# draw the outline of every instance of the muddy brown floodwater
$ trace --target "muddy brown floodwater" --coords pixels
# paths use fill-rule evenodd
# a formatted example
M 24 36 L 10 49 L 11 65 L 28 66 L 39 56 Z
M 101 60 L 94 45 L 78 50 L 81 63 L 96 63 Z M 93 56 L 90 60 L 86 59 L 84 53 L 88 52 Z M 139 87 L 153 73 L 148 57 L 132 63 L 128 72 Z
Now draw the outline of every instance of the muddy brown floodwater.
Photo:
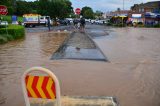
M 121 106 L 160 106 L 160 34 L 160 29 L 135 28 L 110 28 L 109 35 L 98 39 L 94 39 L 105 55 L 106 55 L 110 62 L 91 61 L 77 60 L 50 60 L 53 53 L 63 41 L 66 38 L 67 34 L 39 33 L 28 33 L 25 39 L 13 42 L 0 46 L 0 106 L 25 106 L 22 92 L 21 83 L 21 77 L 24 71 L 29 68 L 33 66 L 40 66 L 45 67 L 51 70 L 56 74 L 60 81 L 62 95 L 73 96 L 114 96 L 119 100 Z

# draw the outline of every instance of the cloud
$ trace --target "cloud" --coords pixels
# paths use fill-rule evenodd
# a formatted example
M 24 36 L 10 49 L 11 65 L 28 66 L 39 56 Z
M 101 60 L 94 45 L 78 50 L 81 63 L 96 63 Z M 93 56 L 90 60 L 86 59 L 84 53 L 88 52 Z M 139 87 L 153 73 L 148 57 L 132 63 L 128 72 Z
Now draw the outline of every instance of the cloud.
M 116 10 L 117 8 L 121 8 L 122 10 L 123 6 L 123 0 L 70 0 L 72 3 L 74 8 L 79 8 L 77 7 L 81 8 L 85 6 L 89 6 L 89 7 L 93 8 L 94 11 L 99 10 L 104 12 L 109 11 Z M 143 3 L 153 1 L 160 1 L 158 0 L 124 0 L 124 8 L 127 9 L 131 9 L 129 8 L 135 4 L 139 4 L 143 2 Z
M 122 10 L 123 6 L 123 0 L 69 0 L 71 1 L 74 8 L 74 9 L 77 8 L 81 8 L 85 6 L 89 6 L 89 7 L 93 8 L 94 11 L 98 10 L 103 11 L 103 12 L 116 10 L 117 8 L 121 8 Z M 135 4 L 146 3 L 146 2 L 155 1 L 160 1 L 158 0 L 124 0 L 124 8 L 127 9 L 131 9 L 129 8 Z M 28 1 L 36 1 L 34 0 L 25 0 Z

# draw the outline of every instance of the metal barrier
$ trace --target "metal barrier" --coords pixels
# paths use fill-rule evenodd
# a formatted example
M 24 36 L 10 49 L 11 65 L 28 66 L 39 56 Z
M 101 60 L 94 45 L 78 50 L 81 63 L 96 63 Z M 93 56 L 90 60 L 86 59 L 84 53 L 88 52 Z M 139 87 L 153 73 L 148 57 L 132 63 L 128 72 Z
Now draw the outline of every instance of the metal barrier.
M 60 95 L 60 89 L 59 82 L 56 76 L 49 70 L 45 68 L 39 67 L 34 67 L 29 69 L 23 74 L 22 79 L 22 86 L 25 100 L 26 106 L 30 106 L 30 102 L 29 98 L 35 98 L 48 99 L 52 99 L 54 102 L 56 99 L 57 105 L 57 106 L 61 106 Z M 40 71 L 48 74 L 48 76 L 41 76 L 35 75 L 37 76 L 31 75 L 29 74 L 34 71 Z

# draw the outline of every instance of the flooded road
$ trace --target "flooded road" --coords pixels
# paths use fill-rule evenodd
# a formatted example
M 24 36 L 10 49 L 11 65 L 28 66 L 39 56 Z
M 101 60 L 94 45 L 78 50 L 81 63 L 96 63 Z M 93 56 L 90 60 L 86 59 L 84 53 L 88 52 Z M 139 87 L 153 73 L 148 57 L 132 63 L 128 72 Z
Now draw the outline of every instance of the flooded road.
M 160 42 L 159 29 L 135 28 L 108 28 L 103 26 L 86 26 L 92 30 L 98 27 L 101 29 L 103 28 L 108 34 L 106 36 L 102 36 L 98 38 L 94 38 L 94 40 L 104 53 L 107 57 L 110 62 L 91 61 L 77 60 L 52 60 L 50 59 L 52 55 L 57 49 L 67 36 L 67 34 L 61 33 L 60 34 L 54 33 L 27 33 L 25 39 L 8 43 L 4 45 L 0 45 L 0 106 L 25 106 L 22 92 L 21 83 L 21 77 L 24 71 L 29 68 L 33 66 L 40 66 L 45 67 L 51 70 L 56 74 L 60 81 L 61 91 L 62 91 L 61 95 L 74 96 L 115 96 L 119 101 L 121 106 L 160 106 Z

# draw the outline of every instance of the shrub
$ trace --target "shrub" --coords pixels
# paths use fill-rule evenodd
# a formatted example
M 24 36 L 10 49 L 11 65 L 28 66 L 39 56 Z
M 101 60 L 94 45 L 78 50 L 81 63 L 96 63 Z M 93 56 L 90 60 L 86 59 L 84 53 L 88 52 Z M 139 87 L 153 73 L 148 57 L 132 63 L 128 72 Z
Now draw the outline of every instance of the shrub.
M 19 25 L 10 25 L 7 27 L 7 31 L 6 32 L 6 28 L 0 28 L 0 43 L 7 43 L 5 42 L 9 41 L 16 39 L 19 39 L 24 37 L 25 33 L 24 27 Z M 8 35 L 7 33 L 8 31 Z
M 5 38 L 5 35 L 0 35 L 0 44 L 6 43 L 8 41 L 6 36 Z
M 13 17 L 9 15 L 7 16 L 0 16 L 2 17 L 2 21 L 7 21 L 8 23 L 12 23 L 11 17 Z M 18 16 L 18 20 L 17 21 L 23 22 L 23 17 Z
M 24 37 L 25 33 L 24 27 L 19 25 L 9 25 L 7 28 L 8 34 L 12 35 L 14 39 L 16 39 Z M 1 28 L 0 30 L 0 34 L 6 34 L 7 32 L 6 33 L 6 28 Z
M 155 24 L 154 27 L 156 28 L 160 28 L 160 24 Z
M 12 40 L 14 40 L 13 36 L 8 34 L 9 35 L 5 34 L 1 34 L 0 37 L 0 44 L 2 44 Z
M 5 28 L 7 26 L 3 25 L 0 25 L 0 28 Z

